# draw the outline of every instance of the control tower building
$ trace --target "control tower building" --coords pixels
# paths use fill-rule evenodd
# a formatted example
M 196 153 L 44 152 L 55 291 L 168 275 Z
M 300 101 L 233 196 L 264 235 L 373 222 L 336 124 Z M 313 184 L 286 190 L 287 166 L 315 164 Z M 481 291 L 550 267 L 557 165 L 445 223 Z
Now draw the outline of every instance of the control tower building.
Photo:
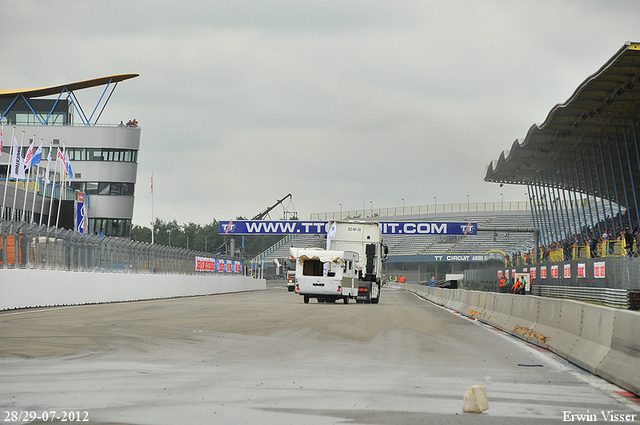
M 97 124 L 118 83 L 137 77 L 139 74 L 122 74 L 61 85 L 30 89 L 0 90 L 0 121 L 3 125 L 4 140 L 0 162 L 0 175 L 3 181 L 9 170 L 11 146 L 14 142 L 12 136 L 20 143 L 23 138 L 22 158 L 33 138 L 37 149 L 42 139 L 42 163 L 46 163 L 49 150 L 53 148 L 52 157 L 54 162 L 58 147 L 65 147 L 73 170 L 72 189 L 89 195 L 87 233 L 118 237 L 129 237 L 134 208 L 137 162 L 141 130 L 137 123 L 123 124 L 119 123 Z M 91 111 L 82 108 L 75 93 L 79 90 L 103 86 L 102 95 Z M 44 180 L 45 166 L 40 168 L 39 179 Z M 6 218 L 8 211 L 2 211 L 0 217 Z

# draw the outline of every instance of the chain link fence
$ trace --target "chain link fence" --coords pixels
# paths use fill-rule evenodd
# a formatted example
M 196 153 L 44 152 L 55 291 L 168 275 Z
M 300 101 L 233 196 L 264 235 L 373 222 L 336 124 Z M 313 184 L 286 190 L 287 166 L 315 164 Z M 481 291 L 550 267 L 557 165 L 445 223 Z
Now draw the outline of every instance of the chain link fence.
M 193 275 L 214 273 L 244 275 L 244 271 L 238 258 L 214 256 L 210 253 L 194 251 L 181 248 L 137 242 L 126 239 L 88 235 L 68 230 L 15 221 L 0 220 L 0 268 L 54 270 L 85 272 L 175 274 Z M 223 264 L 234 262 L 236 267 L 224 267 L 216 270 L 196 271 L 196 258 L 205 258 Z

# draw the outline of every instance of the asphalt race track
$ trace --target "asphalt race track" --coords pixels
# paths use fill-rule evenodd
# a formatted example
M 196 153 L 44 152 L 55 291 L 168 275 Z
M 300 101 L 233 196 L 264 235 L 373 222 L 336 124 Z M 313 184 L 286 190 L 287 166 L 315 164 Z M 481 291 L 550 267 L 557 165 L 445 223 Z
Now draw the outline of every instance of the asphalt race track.
M 640 424 L 640 405 L 626 398 L 623 390 L 567 363 L 551 353 L 536 348 L 496 330 L 432 304 L 404 290 L 384 288 L 379 305 L 304 303 L 302 297 L 275 283 L 265 291 L 138 302 L 47 308 L 0 312 L 0 422 L 5 423 L 29 423 L 62 423 L 63 415 L 92 424 L 454 424 L 508 424 L 559 423 L 580 418 L 604 422 L 606 413 Z M 485 386 L 490 409 L 482 413 L 462 413 L 463 393 L 475 383 Z

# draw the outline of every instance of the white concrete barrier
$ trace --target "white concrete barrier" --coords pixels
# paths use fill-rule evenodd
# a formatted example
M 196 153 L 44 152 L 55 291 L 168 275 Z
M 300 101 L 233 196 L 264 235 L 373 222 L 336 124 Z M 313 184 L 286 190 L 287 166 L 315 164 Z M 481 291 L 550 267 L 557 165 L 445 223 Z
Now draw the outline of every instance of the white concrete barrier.
M 634 311 L 616 310 L 611 341 L 611 348 L 597 367 L 595 373 L 640 396 L 640 313 Z
M 405 285 L 404 288 L 420 294 L 430 300 L 487 323 L 537 345 L 547 348 L 575 364 L 612 382 L 640 396 L 640 312 L 622 310 L 588 304 L 577 301 L 518 295 L 491 293 L 463 290 L 449 290 L 427 287 Z
M 202 295 L 259 290 L 266 290 L 266 281 L 245 276 L 229 275 L 176 275 L 140 274 L 95 273 L 36 270 L 1 269 L 0 274 L 0 310 L 33 307 L 114 302 Z

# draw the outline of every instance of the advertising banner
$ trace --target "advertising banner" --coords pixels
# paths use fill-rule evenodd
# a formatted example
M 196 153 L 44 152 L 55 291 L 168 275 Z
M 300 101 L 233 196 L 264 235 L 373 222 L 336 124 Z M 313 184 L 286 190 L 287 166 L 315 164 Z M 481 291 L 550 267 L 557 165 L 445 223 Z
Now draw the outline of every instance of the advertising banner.
M 219 233 L 237 235 L 266 234 L 328 234 L 328 221 L 251 221 L 240 220 L 236 221 L 219 221 Z M 426 235 L 430 234 L 437 235 L 477 235 L 477 223 L 461 222 L 386 222 L 380 222 L 383 235 L 408 234 Z
M 242 262 L 229 260 L 217 259 L 206 257 L 200 257 L 196 256 L 195 271 L 217 272 L 238 273 L 242 273 Z
M 577 268 L 577 277 L 580 278 L 586 278 L 586 264 L 584 263 L 578 263 Z
M 518 278 L 524 285 L 525 292 L 530 292 L 530 274 L 528 273 L 515 273 L 514 277 L 517 281 Z
M 75 227 L 76 231 L 80 233 L 86 233 L 87 229 L 87 212 L 86 205 L 84 201 L 84 193 L 78 192 L 76 204 L 76 210 L 75 219 L 76 217 Z

